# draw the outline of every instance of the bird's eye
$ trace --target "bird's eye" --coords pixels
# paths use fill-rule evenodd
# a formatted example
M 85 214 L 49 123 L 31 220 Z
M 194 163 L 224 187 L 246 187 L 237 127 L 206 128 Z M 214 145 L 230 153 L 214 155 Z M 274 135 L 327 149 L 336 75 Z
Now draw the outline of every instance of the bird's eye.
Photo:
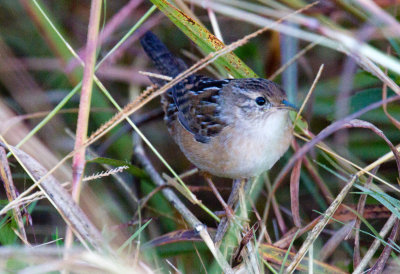
M 266 99 L 263 97 L 257 97 L 255 100 L 256 104 L 260 106 L 264 105 L 266 103 Z

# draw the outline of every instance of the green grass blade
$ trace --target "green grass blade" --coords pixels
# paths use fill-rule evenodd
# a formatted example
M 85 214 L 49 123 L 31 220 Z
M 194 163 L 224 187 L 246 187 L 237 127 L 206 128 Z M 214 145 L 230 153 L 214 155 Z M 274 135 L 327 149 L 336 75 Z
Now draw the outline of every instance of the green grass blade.
M 286 252 L 282 262 L 281 268 L 279 272 L 280 274 L 283 273 L 284 273 L 284 268 L 289 255 L 289 254 L 294 242 L 295 241 L 300 230 L 297 230 L 287 250 L 287 252 Z
M 363 191 L 362 194 L 366 194 L 369 195 L 379 202 L 383 205 L 400 219 L 400 212 L 398 207 L 396 204 L 394 205 L 389 201 L 391 200 L 387 198 L 390 196 L 385 193 L 381 192 L 381 193 L 371 190 L 368 189 L 360 185 L 354 185 L 358 188 Z
M 198 46 L 205 52 L 208 53 L 222 49 L 225 45 L 204 27 L 200 24 L 173 6 L 165 0 L 149 0 L 155 5 L 182 31 Z M 258 77 L 252 70 L 237 57 L 234 53 L 230 52 L 216 60 L 216 64 L 222 65 L 226 70 L 230 74 L 236 78 L 247 78 Z
M 148 221 L 142 226 L 122 244 L 120 248 L 118 248 L 117 252 L 119 253 L 123 251 L 126 247 L 130 245 L 135 238 L 145 229 L 152 220 L 151 218 L 149 221 Z

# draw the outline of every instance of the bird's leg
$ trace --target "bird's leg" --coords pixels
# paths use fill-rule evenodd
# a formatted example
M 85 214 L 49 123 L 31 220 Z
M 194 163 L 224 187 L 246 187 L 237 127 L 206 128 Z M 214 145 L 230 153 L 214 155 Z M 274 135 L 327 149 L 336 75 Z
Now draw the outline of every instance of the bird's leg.
M 204 174 L 204 176 L 207 182 L 211 188 L 213 192 L 223 207 L 227 217 L 229 219 L 233 218 L 234 214 L 234 213 L 231 207 L 228 206 L 220 194 L 218 190 L 212 181 L 210 175 L 208 174 Z
M 238 205 L 238 204 L 240 189 L 244 188 L 245 185 L 248 180 L 249 179 L 235 179 L 233 182 L 232 190 L 230 195 L 228 199 L 228 205 L 226 205 L 230 208 L 233 208 L 235 211 Z M 220 223 L 217 229 L 217 232 L 214 241 L 218 248 L 228 228 L 229 224 L 229 218 L 223 217 L 225 218 L 222 218 Z

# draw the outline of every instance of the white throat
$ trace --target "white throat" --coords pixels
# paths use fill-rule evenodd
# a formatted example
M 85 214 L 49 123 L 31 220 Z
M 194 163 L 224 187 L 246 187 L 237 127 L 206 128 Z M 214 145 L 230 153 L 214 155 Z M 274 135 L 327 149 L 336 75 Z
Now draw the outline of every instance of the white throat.
M 251 125 L 236 125 L 237 135 L 242 137 L 240 138 L 235 138 L 235 143 L 231 144 L 233 157 L 237 159 L 241 159 L 240 163 L 237 168 L 237 173 L 242 175 L 239 177 L 250 177 L 258 175 L 263 172 L 270 169 L 285 152 L 288 148 L 292 139 L 292 124 L 289 115 L 289 111 L 285 110 L 275 110 L 267 118 L 256 122 L 257 124 L 252 123 Z

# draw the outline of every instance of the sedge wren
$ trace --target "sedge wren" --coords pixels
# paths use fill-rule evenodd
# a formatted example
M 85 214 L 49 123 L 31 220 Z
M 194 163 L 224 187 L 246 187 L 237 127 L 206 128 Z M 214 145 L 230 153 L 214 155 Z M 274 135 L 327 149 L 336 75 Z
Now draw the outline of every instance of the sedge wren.
M 269 170 L 286 151 L 291 143 L 293 127 L 289 116 L 289 112 L 292 106 L 287 100 L 286 94 L 278 85 L 271 81 L 259 78 L 215 80 L 201 75 L 191 75 L 180 82 L 162 95 L 162 103 L 165 114 L 164 120 L 172 137 L 189 160 L 201 170 L 217 176 L 235 179 L 249 178 L 258 175 L 264 171 Z M 171 77 L 175 77 L 188 68 L 181 59 L 175 57 L 153 33 L 147 32 L 140 41 L 145 51 L 155 64 L 160 73 Z M 152 82 L 160 86 L 165 85 L 165 80 L 151 77 Z

